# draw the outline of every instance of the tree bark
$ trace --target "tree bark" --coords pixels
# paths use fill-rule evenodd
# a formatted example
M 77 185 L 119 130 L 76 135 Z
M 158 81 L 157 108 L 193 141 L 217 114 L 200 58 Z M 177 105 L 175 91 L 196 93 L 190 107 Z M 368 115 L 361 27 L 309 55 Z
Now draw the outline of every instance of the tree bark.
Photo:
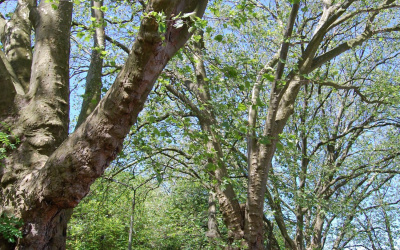
M 277 114 L 281 110 L 280 101 L 281 83 L 286 60 L 288 55 L 289 45 L 289 39 L 292 34 L 295 20 L 299 8 L 299 4 L 293 4 L 279 54 L 279 60 L 275 74 L 275 78 L 272 84 L 269 106 L 264 129 L 263 136 L 271 142 L 251 145 L 252 150 L 249 154 L 249 176 L 245 218 L 245 231 L 246 239 L 249 249 L 264 249 L 263 222 L 262 224 L 264 199 L 268 174 L 271 167 L 272 161 L 276 148 L 279 133 L 281 133 L 286 122 L 291 113 L 288 113 L 280 122 L 280 118 Z M 297 97 L 294 94 L 294 99 Z
M 31 9 L 30 18 L 33 22 L 35 30 L 35 49 L 32 62 L 29 86 L 27 95 L 15 99 L 21 99 L 17 104 L 19 110 L 18 119 L 12 127 L 12 131 L 21 141 L 18 148 L 12 152 L 6 160 L 1 180 L 2 187 L 1 192 L 2 197 L 5 198 L 3 211 L 12 213 L 22 217 L 25 224 L 23 232 L 24 236 L 17 244 L 17 249 L 40 249 L 52 246 L 59 247 L 65 247 L 65 235 L 66 225 L 63 218 L 63 212 L 45 204 L 39 205 L 40 201 L 32 196 L 39 172 L 51 154 L 62 142 L 68 136 L 69 104 L 69 53 L 70 45 L 69 40 L 72 11 L 72 3 L 63 1 L 59 4 L 56 10 L 50 4 L 43 1 L 38 7 Z
M 209 191 L 208 206 L 208 230 L 206 234 L 212 244 L 215 244 L 215 240 L 220 238 L 221 236 L 218 227 L 218 223 L 216 217 L 217 210 L 216 209 L 216 195 L 213 191 Z
M 17 7 L 11 19 L 3 26 L 4 32 L 0 36 L 2 42 L 4 47 L 4 51 L 20 83 L 22 84 L 24 91 L 27 91 L 30 82 L 32 58 L 31 39 L 31 35 L 32 25 L 29 19 L 31 10 L 36 4 L 36 0 L 23 0 L 18 2 Z

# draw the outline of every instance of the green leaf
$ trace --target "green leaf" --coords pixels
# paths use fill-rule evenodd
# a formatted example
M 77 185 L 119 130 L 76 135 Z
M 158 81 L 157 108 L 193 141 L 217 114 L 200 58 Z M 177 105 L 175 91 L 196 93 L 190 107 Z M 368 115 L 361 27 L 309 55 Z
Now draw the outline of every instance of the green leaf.
M 259 143 L 266 145 L 270 144 L 271 142 L 271 141 L 268 137 L 264 136 L 263 136 L 259 139 Z
M 276 147 L 278 151 L 281 151 L 285 148 L 283 146 L 279 141 L 276 145 Z
M 214 40 L 219 41 L 217 42 L 221 42 L 223 40 L 223 36 L 219 34 L 220 35 L 216 35 L 214 38 Z
M 175 22 L 174 26 L 177 30 L 178 29 L 182 27 L 183 27 L 184 23 L 183 20 L 179 19 Z
M 156 172 L 156 177 L 158 184 L 161 184 L 163 180 L 162 175 L 158 172 Z
M 85 33 L 83 32 L 78 32 L 77 35 L 78 38 L 81 38 L 85 36 Z
M 101 6 L 100 10 L 103 12 L 106 12 L 108 9 L 108 7 L 106 6 Z
M 263 74 L 263 79 L 266 79 L 271 82 L 274 81 L 275 77 L 274 75 L 268 73 L 264 73 L 266 74 Z
M 247 106 L 244 104 L 240 103 L 238 106 L 238 110 L 240 111 L 244 111 L 247 110 Z
M 206 169 L 209 171 L 215 171 L 217 169 L 217 165 L 216 165 L 212 163 L 208 163 L 206 166 Z
M 231 125 L 227 122 L 223 122 L 221 125 L 226 128 L 229 128 L 230 126 Z

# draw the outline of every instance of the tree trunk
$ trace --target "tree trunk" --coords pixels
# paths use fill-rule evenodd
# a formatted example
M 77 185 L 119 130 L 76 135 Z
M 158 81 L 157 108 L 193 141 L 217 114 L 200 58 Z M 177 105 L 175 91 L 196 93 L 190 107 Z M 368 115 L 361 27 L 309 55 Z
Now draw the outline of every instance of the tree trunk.
M 215 241 L 221 237 L 220 234 L 218 227 L 218 223 L 216 217 L 216 195 L 213 191 L 209 191 L 208 206 L 208 230 L 206 234 L 212 244 L 213 244 L 217 243 Z
M 202 131 L 208 135 L 207 148 L 207 152 L 211 155 L 207 161 L 213 165 L 215 169 L 207 170 L 211 179 L 216 181 L 214 188 L 216 195 L 224 221 L 228 229 L 229 245 L 235 241 L 242 240 L 244 235 L 243 231 L 244 221 L 243 214 L 232 185 L 229 183 L 223 184 L 224 180 L 229 178 L 226 163 L 223 161 L 224 155 L 218 135 L 212 128 L 217 125 L 216 119 L 211 106 L 208 104 L 211 100 L 207 77 L 203 57 L 203 39 L 197 42 L 193 42 L 193 49 L 194 53 L 191 59 L 196 77 L 196 83 L 190 83 L 190 89 L 197 95 L 201 105 L 197 106 L 193 103 L 185 96 L 176 90 L 173 86 L 167 85 L 167 89 L 191 108 L 198 118 Z M 202 31 L 197 34 L 202 36 Z
M 133 235 L 134 231 L 134 218 L 136 203 L 136 189 L 134 189 L 133 192 L 132 204 L 131 208 L 132 208 L 131 212 L 130 221 L 129 233 L 128 246 L 128 250 L 132 250 Z

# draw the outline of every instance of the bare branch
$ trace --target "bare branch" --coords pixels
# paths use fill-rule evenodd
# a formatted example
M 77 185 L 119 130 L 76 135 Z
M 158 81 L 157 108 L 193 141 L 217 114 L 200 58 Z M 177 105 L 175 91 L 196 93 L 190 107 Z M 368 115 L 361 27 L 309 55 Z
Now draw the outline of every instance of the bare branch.
M 343 17 L 337 20 L 333 23 L 332 23 L 328 29 L 329 30 L 330 30 L 335 27 L 352 18 L 359 14 L 364 13 L 369 13 L 387 9 L 395 8 L 399 8 L 400 6 L 400 5 L 396 4 L 391 4 L 393 5 L 382 5 L 376 8 L 370 8 L 357 10 L 353 12 L 343 16 Z
M 177 90 L 171 85 L 167 85 L 165 86 L 167 90 L 180 100 L 188 107 L 200 118 L 205 118 L 205 113 L 198 108 L 188 97 L 181 93 Z
M 334 82 L 329 81 L 317 82 L 319 81 L 314 81 L 311 83 L 317 84 L 323 86 L 329 86 L 335 88 L 335 89 L 352 90 L 359 96 L 363 102 L 370 104 L 376 104 L 376 103 L 380 104 L 384 104 L 385 102 L 378 100 L 370 100 L 364 95 L 363 95 L 359 89 L 359 87 L 350 85 L 344 85 L 338 84 Z
M 91 54 L 91 57 L 89 69 L 87 73 L 85 87 L 85 92 L 83 96 L 82 104 L 79 116 L 77 121 L 76 128 L 80 126 L 80 125 L 95 108 L 101 99 L 102 83 L 103 57 L 102 53 L 106 49 L 105 37 L 104 12 L 100 9 L 103 5 L 103 0 L 96 0 L 98 1 L 91 0 L 90 2 L 92 7 L 91 10 L 91 15 L 94 20 L 95 27 L 93 35 L 93 40 L 94 42 Z
M 299 65 L 300 72 L 304 73 L 309 67 L 312 63 L 312 59 L 314 58 L 315 54 L 319 47 L 330 25 L 334 22 L 341 16 L 345 13 L 345 12 L 355 0 L 346 0 L 342 4 L 338 4 L 333 6 L 326 4 L 323 15 L 321 18 L 320 22 L 317 27 L 315 32 L 307 47 L 302 55 L 302 58 Z

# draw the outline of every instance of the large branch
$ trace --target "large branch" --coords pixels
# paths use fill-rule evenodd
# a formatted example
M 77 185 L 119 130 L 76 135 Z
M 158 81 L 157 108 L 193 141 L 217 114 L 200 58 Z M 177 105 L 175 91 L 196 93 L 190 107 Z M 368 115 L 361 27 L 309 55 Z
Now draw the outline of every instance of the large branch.
M 7 66 L 7 60 L 5 57 L 4 53 L 0 50 L 0 90 L 1 88 L 0 95 L 0 120 L 4 120 L 3 116 L 7 114 L 12 108 L 16 91 L 14 87 L 12 74 L 8 71 Z
M 6 22 L 0 20 L 0 29 L 1 27 L 0 36 L 4 47 L 4 51 L 17 76 L 25 91 L 28 89 L 31 73 L 32 54 L 31 43 L 31 31 L 32 27 L 31 22 L 29 19 L 29 15 L 30 11 L 35 4 L 33 0 L 20 0 L 10 20 Z
M 379 8 L 385 8 L 383 7 L 390 6 L 395 0 L 386 0 L 380 5 L 378 9 L 374 10 L 370 12 L 366 21 L 366 25 L 364 31 L 359 35 L 357 37 L 343 43 L 331 50 L 322 55 L 315 58 L 311 58 L 315 55 L 308 55 L 309 59 L 307 57 L 308 63 L 306 68 L 304 64 L 302 67 L 303 73 L 310 73 L 315 69 L 346 51 L 357 46 L 362 44 L 374 35 L 387 32 L 400 31 L 400 25 L 394 26 L 389 28 L 385 28 L 376 30 L 372 30 L 372 25 L 376 16 L 379 14 Z M 302 57 L 306 57 L 308 53 L 304 53 Z M 330 22 L 328 26 L 334 24 L 334 22 Z M 329 29 L 329 27 L 325 27 L 327 32 Z M 309 46 L 312 44 L 311 40 Z
M 325 1 L 324 11 L 320 21 L 314 33 L 314 34 L 302 56 L 301 63 L 300 61 L 299 66 L 300 72 L 302 72 L 309 67 L 319 47 L 331 24 L 335 22 L 340 16 L 342 16 L 355 0 L 345 0 L 342 4 L 338 4 L 331 6 L 329 1 Z
M 329 26 L 329 30 L 341 24 L 362 13 L 368 13 L 382 10 L 394 8 L 399 8 L 400 6 L 400 5 L 396 4 L 386 5 L 385 4 L 375 8 L 371 8 L 361 9 L 355 11 L 351 13 L 349 13 L 345 15 L 341 18 L 337 20 Z
M 197 95 L 199 110 L 203 111 L 203 117 L 198 116 L 198 117 L 202 131 L 209 136 L 210 140 L 206 142 L 207 148 L 207 153 L 212 156 L 207 159 L 209 163 L 212 163 L 218 166 L 214 171 L 208 171 L 212 179 L 217 182 L 213 186 L 216 192 L 223 218 L 228 229 L 228 237 L 232 240 L 242 239 L 243 235 L 243 219 L 241 209 L 234 190 L 233 186 L 230 184 L 223 185 L 225 179 L 229 178 L 226 162 L 221 159 L 224 159 L 224 154 L 218 134 L 211 128 L 218 124 L 210 102 L 212 101 L 209 87 L 210 81 L 206 80 L 207 78 L 203 55 L 204 52 L 203 33 L 201 32 L 196 33 L 203 37 L 198 41 L 193 42 L 193 56 L 187 55 L 191 63 L 195 73 L 196 79 L 192 86 L 193 91 Z
M 355 38 L 350 40 L 343 43 L 331 50 L 313 59 L 311 67 L 306 71 L 305 72 L 305 73 L 309 73 L 311 72 L 325 63 L 329 61 L 343 53 L 362 44 L 374 35 L 383 33 L 387 33 L 396 31 L 400 31 L 400 25 L 394 27 L 375 30 L 376 31 L 371 31 L 367 30 L 362 33 Z
M 37 194 L 43 202 L 49 202 L 61 208 L 74 207 L 87 193 L 92 182 L 102 174 L 105 169 L 121 150 L 123 141 L 130 128 L 135 122 L 156 80 L 167 63 L 178 50 L 183 46 L 190 36 L 187 25 L 178 29 L 173 26 L 174 22 L 168 22 L 164 40 L 161 39 L 161 35 L 158 31 L 159 24 L 153 16 L 148 15 L 143 18 L 139 32 L 125 65 L 117 77 L 113 85 L 93 112 L 79 128 L 65 140 L 61 146 L 51 155 L 45 166 L 38 174 L 37 187 Z M 208 0 L 194 0 L 190 1 L 178 0 L 171 1 L 165 0 L 158 1 L 151 1 L 148 5 L 147 11 L 164 12 L 169 20 L 172 15 L 176 16 L 180 13 L 192 13 L 199 17 L 203 16 Z

